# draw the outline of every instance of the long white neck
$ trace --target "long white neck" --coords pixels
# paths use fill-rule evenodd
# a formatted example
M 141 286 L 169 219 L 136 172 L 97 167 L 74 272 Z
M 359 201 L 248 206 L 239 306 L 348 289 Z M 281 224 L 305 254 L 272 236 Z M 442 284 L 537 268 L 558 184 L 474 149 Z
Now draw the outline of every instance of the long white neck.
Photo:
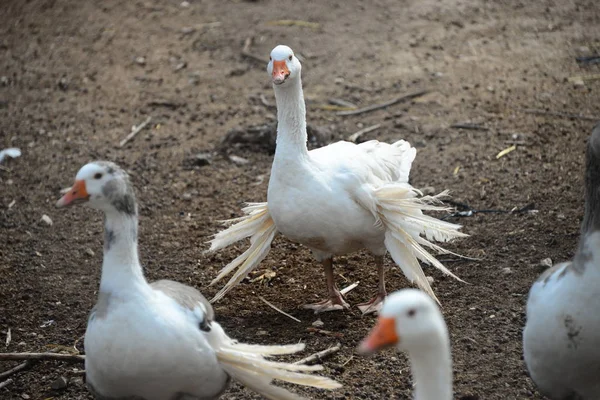
M 306 122 L 306 113 L 300 74 L 294 79 L 290 80 L 286 85 L 274 85 L 274 90 L 276 99 L 278 123 L 277 134 L 275 159 L 285 160 L 302 159 L 308 157 Z
M 409 351 L 409 356 L 414 382 L 416 386 L 414 400 L 451 400 L 453 395 L 452 378 L 452 366 L 450 348 L 447 337 L 440 337 L 439 340 L 427 344 L 418 349 Z
M 100 291 L 121 295 L 125 295 L 147 286 L 139 260 L 138 254 L 137 241 L 138 220 L 136 215 L 128 215 L 114 211 L 110 211 L 105 213 L 104 253 L 101 280 L 100 285 Z

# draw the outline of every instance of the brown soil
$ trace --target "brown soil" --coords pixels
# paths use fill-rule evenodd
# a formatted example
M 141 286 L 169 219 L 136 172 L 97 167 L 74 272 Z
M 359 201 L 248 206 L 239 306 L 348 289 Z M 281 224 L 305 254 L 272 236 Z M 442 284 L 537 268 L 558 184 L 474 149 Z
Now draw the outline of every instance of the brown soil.
M 276 44 L 287 43 L 305 58 L 303 73 L 310 123 L 330 130 L 337 141 L 367 125 L 383 124 L 362 139 L 407 140 L 419 148 L 411 179 L 413 186 L 452 190 L 454 199 L 478 209 L 515 209 L 533 203 L 538 214 L 480 214 L 458 220 L 472 237 L 453 243 L 450 248 L 480 261 L 455 260 L 446 264 L 469 284 L 460 283 L 429 269 L 451 333 L 456 399 L 541 399 L 522 362 L 521 335 L 528 289 L 540 271 L 538 263 L 547 256 L 558 262 L 574 255 L 582 213 L 582 173 L 585 142 L 594 122 L 586 119 L 524 113 L 527 108 L 600 116 L 599 81 L 573 84 L 566 77 L 600 73 L 599 65 L 579 65 L 574 58 L 600 52 L 600 10 L 596 0 L 554 1 L 414 0 L 342 1 L 336 2 L 191 0 L 188 8 L 178 1 L 4 0 L 0 9 L 0 148 L 15 146 L 23 149 L 23 157 L 3 164 L 12 170 L 0 170 L 0 334 L 11 328 L 12 341 L 5 351 L 44 351 L 55 345 L 71 346 L 85 332 L 86 318 L 96 298 L 102 254 L 101 215 L 82 208 L 56 210 L 53 204 L 81 166 L 94 159 L 111 159 L 132 171 L 141 206 L 141 253 L 148 279 L 168 278 L 191 284 L 210 296 L 218 289 L 207 285 L 219 269 L 246 247 L 244 243 L 214 255 L 203 255 L 208 238 L 220 228 L 218 220 L 240 215 L 242 201 L 265 201 L 272 154 L 235 147 L 226 150 L 251 162 L 240 166 L 216 154 L 209 166 L 189 168 L 189 156 L 212 151 L 229 129 L 271 122 L 274 111 L 261 103 L 260 95 L 274 102 L 265 65 L 240 55 L 245 38 L 254 37 L 251 52 L 265 59 Z M 258 273 L 273 269 L 278 275 L 266 285 L 246 281 L 215 306 L 219 321 L 231 336 L 247 342 L 274 343 L 307 342 L 307 354 L 333 345 L 338 339 L 305 331 L 317 318 L 297 307 L 325 293 L 323 271 L 306 249 L 279 238 Z M 390 350 L 368 360 L 353 356 L 354 347 L 374 323 L 374 318 L 361 318 L 356 309 L 321 316 L 327 330 L 342 333 L 342 351 L 326 360 L 324 373 L 344 383 L 344 389 L 331 393 L 299 389 L 313 398 L 408 399 L 412 390 L 406 358 Z M 15 381 L 0 391 L 2 399 L 91 399 L 80 379 L 74 379 L 65 390 L 51 390 L 50 384 L 74 366 L 44 361 L 12 377 Z M 350 282 L 362 282 L 347 298 L 353 305 L 371 297 L 377 275 L 367 254 L 354 254 L 336 259 L 336 270 Z M 421 89 L 431 89 L 429 96 L 361 116 L 341 117 L 320 107 L 330 98 L 341 98 L 366 106 Z M 153 125 L 121 149 L 117 143 L 149 114 Z M 268 25 L 268 20 L 295 19 L 319 23 L 319 28 Z M 261 295 L 303 321 L 298 324 L 264 305 L 256 295 Z M 388 274 L 390 291 L 409 285 L 396 269 Z M 257 398 L 235 385 L 225 399 Z M 489 130 L 451 129 L 455 123 L 479 124 Z M 517 139 L 518 149 L 497 160 L 496 154 Z M 39 220 L 44 213 L 53 219 L 52 227 Z M 4 362 L 0 372 L 16 365 Z

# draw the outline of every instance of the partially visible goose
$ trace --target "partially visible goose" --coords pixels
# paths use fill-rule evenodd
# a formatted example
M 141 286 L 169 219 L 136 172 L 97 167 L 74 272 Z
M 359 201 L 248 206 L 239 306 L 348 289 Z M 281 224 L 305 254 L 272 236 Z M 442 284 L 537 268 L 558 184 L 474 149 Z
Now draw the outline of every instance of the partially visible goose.
M 340 387 L 338 383 L 329 379 L 304 373 L 319 368 L 267 361 L 264 356 L 293 353 L 303 349 L 304 345 L 274 346 L 245 345 L 229 338 L 215 320 L 212 306 L 196 289 L 173 281 L 163 280 L 149 284 L 144 277 L 138 256 L 137 242 L 138 222 L 135 195 L 126 172 L 112 162 L 92 162 L 81 168 L 71 189 L 57 203 L 58 207 L 82 203 L 105 212 L 104 255 L 98 300 L 90 315 L 85 336 L 86 361 L 85 365 L 87 382 L 90 389 L 99 399 L 113 399 L 134 398 L 148 400 L 174 400 L 217 399 L 227 387 L 230 377 L 269 399 L 301 399 L 285 389 L 270 385 L 273 379 L 328 389 Z
M 442 265 L 428 250 L 449 253 L 431 241 L 444 241 L 468 235 L 459 232 L 460 226 L 424 215 L 422 210 L 447 210 L 439 204 L 438 196 L 423 196 L 408 183 L 410 169 L 417 151 L 403 139 L 392 144 L 382 143 L 375 140 L 360 144 L 342 141 L 308 152 L 304 99 L 301 80 L 301 63 L 289 47 L 280 45 L 272 50 L 268 70 L 273 83 L 278 113 L 277 145 L 268 190 L 267 203 L 254 203 L 245 209 L 247 216 L 233 221 L 238 223 L 216 235 L 212 241 L 210 251 L 218 250 L 246 237 L 251 237 L 251 247 L 223 269 L 213 283 L 218 281 L 238 267 L 236 273 L 212 301 L 220 299 L 246 276 L 267 255 L 274 235 L 279 231 L 289 239 L 307 246 L 324 267 L 327 284 L 327 296 L 325 300 L 304 306 L 318 312 L 343 309 L 348 306 L 335 284 L 333 270 L 333 256 L 346 254 L 365 248 L 374 255 L 379 283 L 374 298 L 358 306 L 363 313 L 376 312 L 386 294 L 384 271 L 384 256 L 388 251 L 405 276 L 435 298 L 433 291 L 420 265 L 419 260 L 432 265 L 454 278 L 459 279 Z
M 524 358 L 531 377 L 543 393 L 555 400 L 593 400 L 600 399 L 600 314 L 599 310 L 600 298 L 600 123 L 594 129 L 587 145 L 585 180 L 585 210 L 581 230 L 581 237 L 579 247 L 572 261 L 558 264 L 544 272 L 531 288 L 527 304 L 527 319 L 523 335 Z
M 377 324 L 359 346 L 358 351 L 363 354 L 370 354 L 383 348 L 394 346 L 399 350 L 408 353 L 415 387 L 414 400 L 451 400 L 453 395 L 452 378 L 452 365 L 449 338 L 445 321 L 437 305 L 424 293 L 415 289 L 405 289 L 391 294 L 384 302 Z

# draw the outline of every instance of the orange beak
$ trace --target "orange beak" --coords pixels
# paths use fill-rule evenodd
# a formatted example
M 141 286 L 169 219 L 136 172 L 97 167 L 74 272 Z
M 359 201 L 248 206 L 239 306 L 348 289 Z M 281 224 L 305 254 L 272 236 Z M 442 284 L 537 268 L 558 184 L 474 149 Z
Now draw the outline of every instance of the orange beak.
M 290 75 L 290 73 L 285 60 L 280 61 L 273 61 L 273 70 L 272 75 L 273 83 L 278 85 L 284 82 L 286 78 Z
M 85 181 L 81 180 L 76 180 L 74 184 L 70 190 L 62 197 L 57 201 L 56 206 L 59 207 L 63 207 L 87 201 L 90 197 L 86 189 Z
M 358 348 L 358 353 L 365 355 L 371 354 L 383 348 L 397 344 L 400 340 L 396 332 L 395 323 L 395 318 L 388 318 L 380 317 L 375 327 L 371 331 L 369 335 L 361 342 Z

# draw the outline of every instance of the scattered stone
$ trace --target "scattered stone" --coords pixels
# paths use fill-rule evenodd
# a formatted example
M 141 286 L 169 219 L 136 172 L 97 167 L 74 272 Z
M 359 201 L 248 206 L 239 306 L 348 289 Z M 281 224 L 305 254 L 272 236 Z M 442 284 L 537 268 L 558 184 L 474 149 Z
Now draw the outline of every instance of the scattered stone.
M 553 266 L 553 262 L 551 258 L 544 258 L 546 259 L 541 260 L 539 264 L 539 265 L 545 269 L 550 268 Z
M 66 388 L 68 384 L 68 380 L 65 377 L 61 376 L 51 383 L 51 388 L 54 390 L 61 390 Z
M 50 226 L 54 225 L 53 224 L 53 222 L 49 216 L 44 214 L 41 218 L 41 221 Z
M 180 62 L 174 67 L 174 71 L 176 72 L 181 70 L 187 67 L 187 63 L 185 62 Z
M 146 60 L 145 57 L 139 56 L 140 57 L 136 57 L 135 62 L 139 65 L 144 65 L 146 64 Z
M 264 336 L 268 335 L 268 332 L 264 330 L 258 330 L 257 333 L 258 336 Z
M 188 192 L 186 192 L 182 195 L 182 199 L 188 201 L 190 201 L 192 198 L 192 194 Z
M 198 153 L 192 157 L 188 160 L 188 164 L 190 164 L 193 166 L 200 166 L 198 167 L 209 165 L 211 162 L 212 157 L 210 153 Z
M 189 8 L 190 6 L 190 2 L 186 1 L 182 1 L 180 5 L 183 8 Z
M 181 33 L 186 35 L 189 34 L 190 34 L 196 31 L 197 30 L 193 27 L 186 26 L 181 29 Z
M 427 276 L 426 278 L 430 285 L 434 283 L 434 278 L 431 276 Z
M 63 77 L 58 81 L 58 83 L 57 84 L 60 90 L 66 91 L 68 88 L 68 82 L 67 78 Z
M 435 194 L 435 188 L 432 186 L 428 186 L 420 189 L 424 196 L 433 195 Z
M 319 328 L 323 327 L 325 325 L 323 321 L 320 318 L 318 319 L 312 323 L 312 326 Z
M 22 399 L 27 400 L 31 398 L 28 394 L 24 393 L 22 393 L 21 396 Z
M 506 267 L 502 269 L 502 273 L 507 274 L 511 274 L 513 272 L 511 268 L 507 267 Z
M 249 163 L 250 161 L 242 157 L 234 155 L 229 155 L 228 157 L 230 161 L 238 165 L 245 165 Z
M 85 249 L 85 252 L 88 256 L 93 257 L 95 255 L 94 251 L 90 248 L 89 247 Z

